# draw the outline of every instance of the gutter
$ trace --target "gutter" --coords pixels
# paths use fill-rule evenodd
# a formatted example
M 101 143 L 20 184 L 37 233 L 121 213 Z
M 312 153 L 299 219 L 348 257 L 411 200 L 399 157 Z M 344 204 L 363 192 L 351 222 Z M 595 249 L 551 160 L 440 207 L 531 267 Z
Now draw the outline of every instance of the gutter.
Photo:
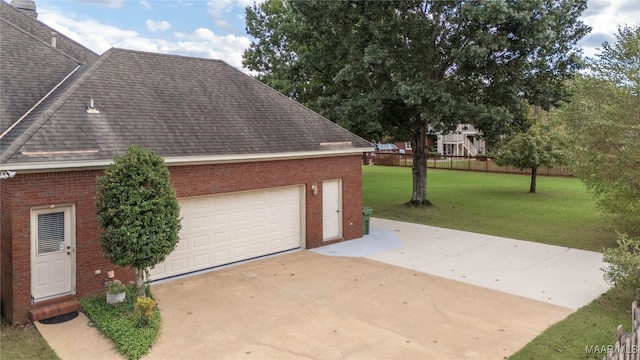
M 180 166 L 195 165 L 216 164 L 289 160 L 310 158 L 331 157 L 354 155 L 359 155 L 365 152 L 375 151 L 375 147 L 362 147 L 360 148 L 298 152 L 251 154 L 213 155 L 170 157 L 165 157 L 164 159 L 167 166 Z M 64 171 L 103 169 L 112 163 L 114 159 L 107 159 L 105 160 L 70 161 L 35 162 L 19 163 L 0 164 L 0 171 L 7 170 L 18 171 L 25 173 Z

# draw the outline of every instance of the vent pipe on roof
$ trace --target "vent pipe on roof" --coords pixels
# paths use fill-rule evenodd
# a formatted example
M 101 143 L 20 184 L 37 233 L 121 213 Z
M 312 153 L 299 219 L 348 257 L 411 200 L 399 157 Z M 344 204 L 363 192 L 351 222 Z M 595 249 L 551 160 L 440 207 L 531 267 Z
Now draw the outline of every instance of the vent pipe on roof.
M 88 108 L 87 109 L 87 113 L 92 114 L 99 114 L 100 112 L 99 110 L 94 107 L 94 99 L 90 99 L 90 104 Z
M 17 9 L 30 16 L 37 19 L 37 15 L 35 1 L 31 0 L 11 0 L 10 6 L 11 5 Z
M 55 32 L 51 32 L 51 46 L 54 48 L 58 47 L 57 46 L 57 34 Z

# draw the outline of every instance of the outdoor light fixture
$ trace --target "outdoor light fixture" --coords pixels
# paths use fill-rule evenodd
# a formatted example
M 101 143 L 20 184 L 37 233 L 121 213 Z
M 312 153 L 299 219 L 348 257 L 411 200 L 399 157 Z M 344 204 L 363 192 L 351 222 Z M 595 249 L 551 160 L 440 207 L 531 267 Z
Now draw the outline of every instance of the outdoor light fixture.
M 313 195 L 317 195 L 318 193 L 318 188 L 317 183 L 313 183 L 311 186 L 311 190 Z
M 14 171 L 6 170 L 2 170 L 4 171 L 0 172 L 0 179 L 9 179 L 13 178 L 16 174 L 16 172 Z

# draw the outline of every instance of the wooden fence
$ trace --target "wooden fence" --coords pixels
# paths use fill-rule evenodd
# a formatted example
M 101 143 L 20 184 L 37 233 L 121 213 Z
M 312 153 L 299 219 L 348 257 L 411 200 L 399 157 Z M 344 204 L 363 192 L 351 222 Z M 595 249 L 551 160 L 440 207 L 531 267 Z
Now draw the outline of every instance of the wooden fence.
M 427 160 L 427 164 L 428 168 L 455 170 L 518 174 L 531 174 L 529 169 L 521 170 L 517 168 L 509 166 L 498 166 L 491 157 L 448 156 L 446 155 L 430 155 Z M 363 163 L 367 165 L 400 166 L 410 167 L 413 163 L 413 158 L 411 155 L 385 152 L 373 152 L 371 153 L 365 153 L 363 157 Z M 571 172 L 564 168 L 558 167 L 548 168 L 544 167 L 538 169 L 538 175 L 545 176 L 573 176 Z
M 632 329 L 631 333 L 625 333 L 622 325 L 619 325 L 617 329 L 617 335 L 615 345 L 607 347 L 606 355 L 602 360 L 640 360 L 640 310 L 637 305 L 637 301 L 632 302 L 632 309 L 631 313 L 632 319 Z

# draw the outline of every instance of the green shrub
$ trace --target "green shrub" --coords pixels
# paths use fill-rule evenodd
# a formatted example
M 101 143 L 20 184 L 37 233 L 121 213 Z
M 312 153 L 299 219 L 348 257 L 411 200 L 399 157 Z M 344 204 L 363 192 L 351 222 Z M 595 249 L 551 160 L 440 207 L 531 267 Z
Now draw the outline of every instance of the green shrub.
M 148 325 L 153 318 L 156 308 L 156 304 L 154 300 L 148 297 L 137 297 L 135 305 L 135 313 L 138 320 L 140 326 L 144 326 Z
M 115 306 L 107 304 L 104 294 L 92 297 L 86 297 L 81 299 L 82 309 L 92 322 L 95 327 L 99 330 L 108 338 L 112 340 L 117 351 L 127 359 L 132 360 L 136 360 L 147 354 L 149 350 L 155 341 L 158 335 L 161 323 L 161 318 L 159 310 L 154 305 L 153 312 L 146 325 L 141 326 L 135 311 L 135 307 L 137 296 L 137 289 L 132 285 L 127 286 L 127 292 L 125 301 Z
M 622 288 L 634 290 L 640 288 L 640 239 L 630 237 L 626 234 L 619 234 L 617 242 L 618 247 L 606 249 L 603 254 L 603 259 L 608 265 L 602 269 L 604 272 L 604 278 L 608 283 Z

